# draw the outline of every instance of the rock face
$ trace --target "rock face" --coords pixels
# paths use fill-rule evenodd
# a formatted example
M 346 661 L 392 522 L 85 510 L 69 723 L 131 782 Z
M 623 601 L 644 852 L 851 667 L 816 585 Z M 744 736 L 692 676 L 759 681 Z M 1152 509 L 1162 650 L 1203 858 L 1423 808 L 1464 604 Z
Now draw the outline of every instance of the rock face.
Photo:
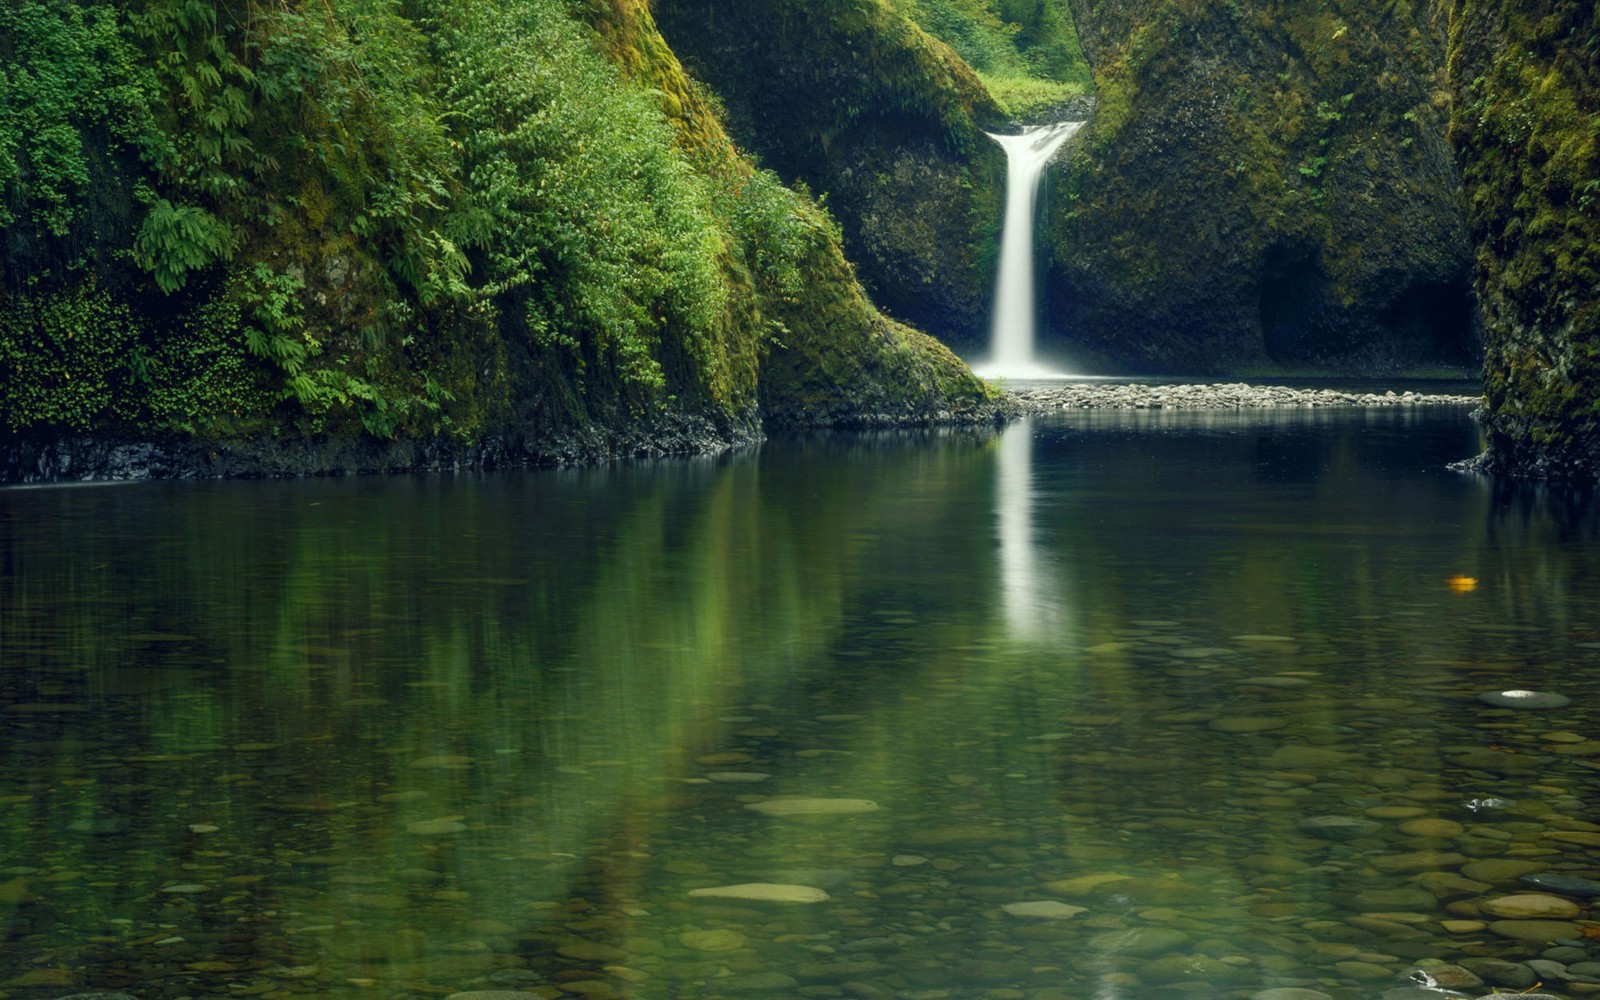
M 890 5 L 827 0 L 658 0 L 654 7 L 663 35 L 694 76 L 709 85 L 725 106 L 732 136 L 787 181 L 799 180 L 824 195 L 842 224 L 845 248 L 875 302 L 892 315 L 963 349 L 986 337 L 1005 169 L 1003 153 L 979 129 L 1001 124 L 1002 113 L 972 70 L 942 43 L 932 38 Z
M 1478 349 L 1470 298 L 1469 259 L 1454 164 L 1446 140 L 1445 31 L 1424 2 L 1391 7 L 1358 0 L 1334 0 L 1313 6 L 1273 0 L 1208 3 L 1144 0 L 1071 0 L 1084 50 L 1094 67 L 1099 105 L 1090 125 L 1072 146 L 1048 208 L 1051 246 L 1049 320 L 1056 334 L 1122 364 L 1148 370 L 1220 371 L 1265 364 L 1379 371 L 1404 366 L 1473 364 Z
M 1456 101 L 1451 133 L 1461 164 L 1472 239 L 1476 245 L 1475 280 L 1484 318 L 1486 351 L 1484 427 L 1489 445 L 1478 466 L 1496 473 L 1593 479 L 1600 471 L 1600 424 L 1593 409 L 1600 396 L 1600 139 L 1600 65 L 1595 49 L 1600 27 L 1600 7 L 1568 0 L 1456 0 L 1450 6 L 1450 81 Z

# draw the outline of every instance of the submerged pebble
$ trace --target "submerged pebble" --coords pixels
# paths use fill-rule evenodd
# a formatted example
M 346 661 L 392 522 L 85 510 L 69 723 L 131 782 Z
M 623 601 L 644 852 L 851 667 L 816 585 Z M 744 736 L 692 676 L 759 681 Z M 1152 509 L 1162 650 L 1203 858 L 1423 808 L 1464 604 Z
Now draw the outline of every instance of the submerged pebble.
M 1559 694 L 1520 689 L 1485 692 L 1479 695 L 1479 700 L 1487 704 L 1498 707 L 1525 709 L 1550 709 L 1566 707 L 1572 703 L 1570 698 Z

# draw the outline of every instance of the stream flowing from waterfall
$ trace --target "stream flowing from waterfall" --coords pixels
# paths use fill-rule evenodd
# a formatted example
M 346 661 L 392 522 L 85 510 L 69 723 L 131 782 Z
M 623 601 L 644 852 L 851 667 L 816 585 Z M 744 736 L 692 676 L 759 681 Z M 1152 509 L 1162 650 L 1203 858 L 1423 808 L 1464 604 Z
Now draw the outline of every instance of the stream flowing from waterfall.
M 974 366 L 979 375 L 988 378 L 1034 379 L 1059 377 L 1062 373 L 1053 371 L 1035 357 L 1037 301 L 1034 288 L 1034 224 L 1042 178 L 1045 168 L 1066 141 L 1083 126 L 1083 122 L 1066 122 L 1029 128 L 1019 135 L 990 135 L 1006 152 L 1008 160 L 1007 191 L 994 306 L 991 323 L 991 350 L 987 359 Z

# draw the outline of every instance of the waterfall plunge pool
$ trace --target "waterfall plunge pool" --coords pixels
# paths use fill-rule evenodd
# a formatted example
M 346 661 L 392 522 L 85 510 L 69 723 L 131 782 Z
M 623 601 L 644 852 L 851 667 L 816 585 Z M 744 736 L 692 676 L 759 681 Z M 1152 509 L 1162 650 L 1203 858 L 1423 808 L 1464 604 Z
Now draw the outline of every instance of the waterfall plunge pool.
M 1600 769 L 1600 549 L 1593 503 L 1549 490 L 1505 490 L 1443 468 L 1479 443 L 1464 411 L 1393 410 L 1039 417 L 996 434 L 942 431 L 796 437 L 719 459 L 499 474 L 0 491 L 0 911 L 6 922 L 0 988 L 16 999 L 111 991 L 135 997 L 648 997 L 1249 998 L 1273 988 L 1354 1000 L 1405 987 L 1417 962 L 1471 965 L 1507 980 L 1554 961 L 1577 982 L 1598 958 L 1587 910 L 1518 881 L 1531 871 L 1594 879 Z M 1572 702 L 1554 710 L 1495 708 L 1477 696 L 1506 688 L 1556 692 Z M 1587 994 L 1540 974 L 1559 997 Z

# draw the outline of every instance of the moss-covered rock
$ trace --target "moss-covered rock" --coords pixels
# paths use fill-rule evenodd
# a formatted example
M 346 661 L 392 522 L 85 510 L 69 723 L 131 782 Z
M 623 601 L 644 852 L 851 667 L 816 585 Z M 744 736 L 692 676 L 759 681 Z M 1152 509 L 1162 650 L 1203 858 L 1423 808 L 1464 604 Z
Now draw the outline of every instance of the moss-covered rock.
M 1443 75 L 1444 27 L 1422 3 L 1333 0 L 1313 5 L 1279 0 L 1072 0 L 1079 34 L 1095 72 L 1099 107 L 1057 171 L 1050 220 L 1050 318 L 1055 332 L 1126 365 L 1144 369 L 1213 372 L 1267 367 L 1372 370 L 1471 363 L 1476 350 L 1464 229 L 1453 161 L 1444 137 L 1448 95 Z
M 926 419 L 987 401 L 989 391 L 937 345 L 882 320 L 844 261 L 838 228 L 818 205 L 757 168 L 728 142 L 715 107 L 685 76 L 641 0 L 417 0 L 404 6 L 355 0 L 253 6 L 164 0 L 21 0 L 0 9 L 0 130 L 0 435 L 22 475 L 75 466 L 73 455 L 134 454 L 121 444 L 156 441 L 163 456 L 138 467 L 233 473 L 563 460 L 714 447 L 758 436 L 764 403 L 777 420 Z
M 846 250 L 875 302 L 897 318 L 916 325 L 961 348 L 975 347 L 984 338 L 992 292 L 995 245 L 1004 181 L 1003 154 L 982 133 L 982 127 L 999 127 L 1006 116 L 970 67 L 891 4 L 873 0 L 656 0 L 655 10 L 665 37 L 696 77 L 711 87 L 726 108 L 730 132 L 766 166 L 823 194 L 843 227 Z
M 1479 466 L 1498 473 L 1592 479 L 1600 474 L 1600 6 L 1572 0 L 1455 0 L 1450 10 L 1451 34 L 1450 71 L 1456 99 L 1451 134 L 1461 159 L 1468 213 L 1476 249 L 1475 274 L 1485 325 L 1485 406 L 1481 416 L 1489 447 Z

